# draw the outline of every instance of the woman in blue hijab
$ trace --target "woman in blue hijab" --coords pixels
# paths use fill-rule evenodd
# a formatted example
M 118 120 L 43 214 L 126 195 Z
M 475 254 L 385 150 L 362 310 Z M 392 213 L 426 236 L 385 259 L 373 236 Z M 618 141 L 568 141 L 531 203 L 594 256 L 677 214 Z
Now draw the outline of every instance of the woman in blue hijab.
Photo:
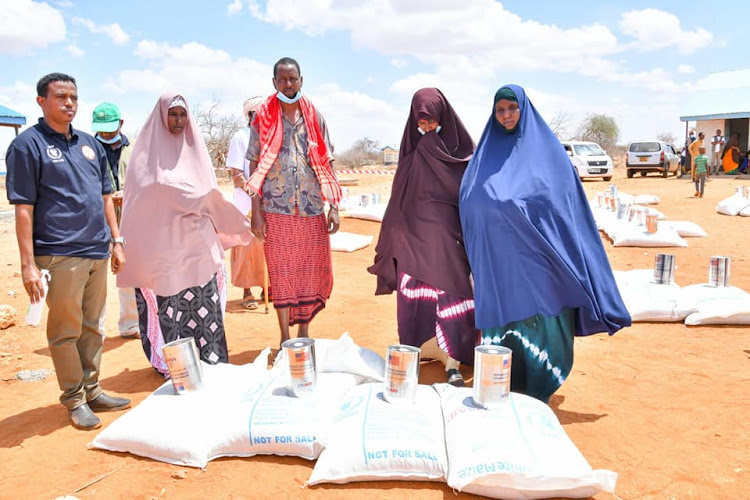
M 511 389 L 546 402 L 568 376 L 573 364 L 573 337 L 602 332 L 611 334 L 632 323 L 621 298 L 582 186 L 561 144 L 530 102 L 521 86 L 507 85 L 497 91 L 491 116 L 462 180 L 459 205 L 465 243 L 474 281 L 476 327 L 482 330 L 482 343 L 505 346 L 512 349 Z

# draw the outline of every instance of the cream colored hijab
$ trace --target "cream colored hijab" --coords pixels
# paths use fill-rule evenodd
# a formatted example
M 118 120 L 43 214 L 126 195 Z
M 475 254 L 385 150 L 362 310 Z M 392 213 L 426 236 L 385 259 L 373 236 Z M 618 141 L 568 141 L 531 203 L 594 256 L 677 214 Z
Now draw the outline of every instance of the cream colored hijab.
M 178 93 L 170 92 L 162 95 L 138 135 L 127 171 L 124 194 L 121 231 L 126 240 L 125 248 L 126 266 L 117 276 L 117 285 L 121 287 L 151 288 L 157 295 L 170 296 L 190 287 L 206 284 L 223 266 L 225 248 L 240 244 L 248 244 L 252 239 L 249 220 L 229 202 L 223 196 L 219 190 L 210 158 L 199 129 L 189 111 L 187 124 L 181 134 L 172 134 L 167 127 L 167 114 L 171 103 Z

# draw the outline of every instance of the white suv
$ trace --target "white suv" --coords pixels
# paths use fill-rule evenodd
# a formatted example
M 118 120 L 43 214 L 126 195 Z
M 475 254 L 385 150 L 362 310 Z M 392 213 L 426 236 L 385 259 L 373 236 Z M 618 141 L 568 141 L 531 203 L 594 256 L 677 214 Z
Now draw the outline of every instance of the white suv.
M 641 176 L 645 176 L 649 172 L 658 172 L 664 177 L 668 177 L 669 173 L 671 172 L 677 175 L 679 169 L 680 157 L 675 152 L 671 145 L 661 141 L 655 140 L 649 140 L 645 141 L 636 141 L 631 143 L 628 149 L 626 165 L 628 178 L 632 178 L 636 171 L 640 172 Z
M 571 141 L 563 141 L 562 144 L 571 160 L 580 178 L 601 178 L 605 181 L 611 181 L 613 173 L 613 164 L 612 160 L 598 144 L 593 142 Z

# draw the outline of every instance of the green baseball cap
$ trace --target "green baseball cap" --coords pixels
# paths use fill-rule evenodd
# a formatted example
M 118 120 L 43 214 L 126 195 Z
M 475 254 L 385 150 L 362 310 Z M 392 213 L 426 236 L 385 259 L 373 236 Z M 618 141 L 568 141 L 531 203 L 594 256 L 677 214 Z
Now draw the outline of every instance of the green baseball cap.
M 120 125 L 121 116 L 119 108 L 115 104 L 104 102 L 94 108 L 93 114 L 92 131 L 95 132 L 113 132 L 117 131 Z

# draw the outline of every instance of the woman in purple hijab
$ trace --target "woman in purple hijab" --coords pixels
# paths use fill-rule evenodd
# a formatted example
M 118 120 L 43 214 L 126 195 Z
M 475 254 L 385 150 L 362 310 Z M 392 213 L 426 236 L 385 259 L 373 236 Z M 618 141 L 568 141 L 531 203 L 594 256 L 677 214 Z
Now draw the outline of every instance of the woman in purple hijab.
M 474 144 L 464 126 L 443 94 L 436 88 L 424 88 L 415 93 L 400 147 L 398 168 L 394 177 L 390 200 L 383 219 L 374 264 L 367 270 L 378 277 L 376 295 L 397 293 L 397 318 L 400 343 L 422 348 L 422 356 L 444 360 L 449 383 L 460 386 L 465 384 L 458 368 L 460 363 L 473 364 L 474 348 L 479 342 L 479 334 L 474 325 L 474 305 L 468 260 L 464 246 L 458 207 L 458 195 L 462 177 L 474 149 Z

